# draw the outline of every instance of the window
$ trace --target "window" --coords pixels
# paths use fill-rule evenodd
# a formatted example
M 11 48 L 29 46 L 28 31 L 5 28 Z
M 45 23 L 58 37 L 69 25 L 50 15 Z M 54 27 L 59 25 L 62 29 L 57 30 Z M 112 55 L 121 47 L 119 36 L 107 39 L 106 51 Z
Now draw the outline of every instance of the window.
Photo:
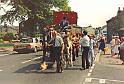
M 0 0 L 0 3 L 4 3 L 8 1 L 7 0 Z
M 103 31 L 103 33 L 107 33 L 107 31 Z

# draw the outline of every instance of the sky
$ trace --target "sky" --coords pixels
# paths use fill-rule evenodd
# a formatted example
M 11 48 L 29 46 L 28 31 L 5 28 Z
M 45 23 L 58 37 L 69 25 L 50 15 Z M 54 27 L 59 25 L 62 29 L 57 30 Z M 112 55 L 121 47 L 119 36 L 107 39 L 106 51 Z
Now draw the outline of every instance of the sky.
M 118 9 L 118 7 L 121 7 L 121 10 L 123 10 L 124 4 L 124 0 L 69 0 L 69 6 L 70 6 L 72 11 L 74 11 L 78 13 L 78 25 L 82 27 L 86 27 L 92 25 L 90 26 L 97 27 L 101 27 L 105 25 L 106 25 L 106 21 L 110 19 L 115 16 L 116 16 Z

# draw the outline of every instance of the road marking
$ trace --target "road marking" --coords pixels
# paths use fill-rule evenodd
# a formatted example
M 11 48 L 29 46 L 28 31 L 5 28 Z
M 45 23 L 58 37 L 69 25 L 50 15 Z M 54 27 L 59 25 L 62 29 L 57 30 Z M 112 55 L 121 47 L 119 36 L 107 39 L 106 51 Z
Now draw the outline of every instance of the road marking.
M 105 79 L 101 79 L 100 78 L 99 83 L 105 83 Z
M 92 68 L 89 72 L 91 73 L 93 71 Z
M 2 71 L 4 70 L 0 70 L 0 72 Z
M 22 62 L 21 61 L 22 64 L 30 62 L 38 59 L 42 58 L 42 56 L 34 58 L 33 59 Z
M 100 58 L 100 53 L 97 53 L 96 57 L 95 58 L 94 62 L 99 62 Z
M 93 64 L 93 68 L 95 65 L 96 64 Z
M 29 62 L 33 60 L 28 60 L 21 63 L 24 63 L 22 64 Z
M 0 54 L 0 57 L 2 57 L 10 54 Z
M 108 81 L 115 82 L 119 82 L 124 83 L 124 81 L 119 80 L 115 80 L 107 79 L 102 79 L 103 82 L 103 80 Z M 100 78 L 90 78 L 92 79 L 101 80 Z
M 91 73 L 88 73 L 87 77 L 88 75 L 88 77 L 91 76 Z
M 92 66 L 91 69 L 94 69 L 94 66 Z
M 31 60 L 36 60 L 42 58 L 42 56 L 34 58 Z
M 92 80 L 92 78 L 85 78 L 85 82 L 91 82 Z

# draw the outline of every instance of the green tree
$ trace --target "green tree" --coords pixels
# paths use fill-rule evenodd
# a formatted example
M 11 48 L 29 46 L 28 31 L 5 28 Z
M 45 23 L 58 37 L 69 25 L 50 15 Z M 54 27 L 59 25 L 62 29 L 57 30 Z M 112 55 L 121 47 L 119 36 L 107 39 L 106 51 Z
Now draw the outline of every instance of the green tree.
M 54 11 L 50 10 L 54 7 L 55 8 L 57 8 L 62 11 L 70 11 L 71 9 L 68 4 L 69 1 L 67 0 L 4 0 L 6 1 L 10 1 L 9 4 L 10 5 L 12 6 L 10 10 L 6 12 L 6 14 L 2 16 L 2 23 L 3 21 L 7 21 L 11 23 L 12 23 L 16 20 L 20 21 L 21 22 L 24 18 L 28 19 L 29 18 L 40 20 L 44 20 L 47 24 L 50 23 L 51 23 L 52 16 L 52 12 Z

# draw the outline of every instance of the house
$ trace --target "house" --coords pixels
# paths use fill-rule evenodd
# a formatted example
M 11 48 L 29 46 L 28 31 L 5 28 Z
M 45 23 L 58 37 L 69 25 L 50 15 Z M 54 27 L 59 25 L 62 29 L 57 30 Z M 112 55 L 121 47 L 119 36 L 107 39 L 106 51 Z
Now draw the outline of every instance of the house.
M 124 7 L 122 11 L 119 6 L 118 11 L 116 16 L 111 18 L 111 19 L 107 21 L 107 41 L 110 42 L 112 38 L 113 35 L 117 35 L 121 36 L 124 32 L 120 30 L 122 29 L 120 28 L 124 28 Z M 121 31 L 121 32 L 120 33 L 120 31 Z M 122 32 L 123 32 L 123 33 L 122 34 Z
M 103 35 L 107 36 L 107 25 L 104 26 L 100 28 L 100 33 Z
M 119 31 L 120 35 L 124 35 L 124 28 L 120 28 Z

